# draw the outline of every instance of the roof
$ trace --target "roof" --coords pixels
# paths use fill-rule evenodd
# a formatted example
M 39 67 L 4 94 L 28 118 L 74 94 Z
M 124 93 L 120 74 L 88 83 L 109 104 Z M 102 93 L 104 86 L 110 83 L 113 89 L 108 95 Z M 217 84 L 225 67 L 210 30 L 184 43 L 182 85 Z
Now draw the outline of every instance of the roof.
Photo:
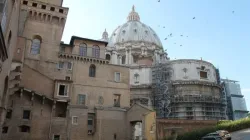
M 154 110 L 149 108 L 149 107 L 143 105 L 139 103 L 135 102 L 127 111 L 131 109 L 131 107 L 132 109 L 134 105 L 137 105 L 143 108 L 152 112 L 154 112 Z
M 239 81 L 227 79 L 221 79 L 221 81 L 226 82 L 231 82 L 235 83 L 239 82 Z
M 74 44 L 73 43 L 75 39 L 81 40 L 94 41 L 92 42 L 104 43 L 106 47 L 108 43 L 109 42 L 104 41 L 91 39 L 87 38 L 84 38 L 76 36 L 72 36 L 70 41 L 70 45 L 73 46 Z

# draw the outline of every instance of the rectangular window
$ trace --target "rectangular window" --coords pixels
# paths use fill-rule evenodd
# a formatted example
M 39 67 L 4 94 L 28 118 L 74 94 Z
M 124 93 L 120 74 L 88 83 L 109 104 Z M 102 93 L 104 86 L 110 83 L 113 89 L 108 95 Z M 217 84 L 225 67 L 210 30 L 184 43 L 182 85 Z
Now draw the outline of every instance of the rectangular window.
M 78 94 L 78 104 L 81 105 L 85 105 L 86 95 Z
M 200 71 L 200 78 L 205 78 L 206 80 L 207 76 L 207 72 L 203 71 Z
M 120 107 L 120 95 L 119 94 L 115 94 L 114 97 L 114 107 Z
M 65 63 L 60 61 L 58 64 L 58 69 L 63 69 L 64 65 L 64 64 Z
M 30 115 L 31 111 L 29 110 L 24 110 L 23 113 L 23 119 L 30 119 Z
M 94 123 L 95 125 L 94 118 L 94 114 L 90 114 L 89 112 L 88 117 L 88 134 L 92 134 L 94 129 Z
M 12 110 L 8 109 L 6 114 L 6 118 L 9 119 L 11 119 L 12 115 Z
M 72 70 L 72 62 L 68 62 L 67 67 L 68 70 Z
M 30 127 L 25 125 L 21 125 L 23 126 L 19 126 L 19 131 L 22 132 L 28 132 L 29 134 L 30 130 Z
M 8 127 L 3 127 L 2 130 L 3 135 L 4 134 L 8 133 Z
M 120 82 L 120 73 L 119 72 L 115 72 L 115 82 Z
M 70 76 L 66 76 L 65 79 L 66 80 L 71 80 L 71 77 Z
M 46 5 L 42 5 L 41 7 L 42 9 L 46 9 Z
M 59 12 L 62 13 L 63 13 L 63 9 L 59 9 Z
M 53 140 L 60 140 L 60 135 L 54 135 L 53 138 Z
M 33 8 L 34 7 L 37 7 L 37 3 L 32 3 Z
M 73 125 L 77 125 L 78 123 L 78 117 L 76 116 L 72 116 L 72 123 Z
M 23 4 L 26 5 L 28 4 L 28 1 L 23 1 Z
M 50 9 L 51 11 L 55 11 L 55 7 L 51 7 Z
M 60 96 L 68 96 L 68 86 L 66 85 L 59 85 L 58 94 Z

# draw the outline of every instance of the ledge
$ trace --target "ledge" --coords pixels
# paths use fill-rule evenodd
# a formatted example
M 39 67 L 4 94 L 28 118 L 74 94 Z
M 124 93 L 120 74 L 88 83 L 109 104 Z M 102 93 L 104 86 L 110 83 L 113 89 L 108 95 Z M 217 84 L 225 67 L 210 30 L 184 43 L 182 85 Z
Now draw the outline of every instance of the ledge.
M 181 81 L 177 80 L 179 81 L 175 80 L 177 81 L 172 81 L 172 84 L 175 85 L 194 85 L 192 84 L 201 85 L 214 86 L 220 88 L 222 87 L 218 84 L 210 82 L 202 81 L 195 81 L 197 80 L 193 81 Z
M 90 62 L 94 63 L 105 64 L 109 64 L 109 61 L 105 59 L 90 57 L 81 56 L 74 54 L 60 53 L 58 55 L 59 58 L 72 59 L 80 61 Z

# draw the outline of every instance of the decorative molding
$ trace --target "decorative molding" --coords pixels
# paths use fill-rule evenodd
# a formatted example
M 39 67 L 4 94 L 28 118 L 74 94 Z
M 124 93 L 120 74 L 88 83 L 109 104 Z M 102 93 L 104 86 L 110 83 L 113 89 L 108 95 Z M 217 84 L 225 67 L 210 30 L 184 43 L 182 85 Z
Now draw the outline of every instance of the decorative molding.
M 77 61 L 81 61 L 94 63 L 105 64 L 109 64 L 109 60 L 98 58 L 90 57 L 86 57 L 78 55 L 73 54 L 59 53 L 58 56 L 60 58 L 68 59 L 72 59 Z
M 176 85 L 203 85 L 212 86 L 216 87 L 221 88 L 221 85 L 218 84 L 214 82 L 199 81 L 195 80 L 191 81 L 186 81 L 176 80 L 171 82 L 173 83 L 171 84 Z
M 183 64 L 187 63 L 191 64 L 192 63 L 202 65 L 213 67 L 215 69 L 214 65 L 211 63 L 206 61 L 193 59 L 179 59 L 177 60 L 170 60 L 169 62 L 172 64 Z

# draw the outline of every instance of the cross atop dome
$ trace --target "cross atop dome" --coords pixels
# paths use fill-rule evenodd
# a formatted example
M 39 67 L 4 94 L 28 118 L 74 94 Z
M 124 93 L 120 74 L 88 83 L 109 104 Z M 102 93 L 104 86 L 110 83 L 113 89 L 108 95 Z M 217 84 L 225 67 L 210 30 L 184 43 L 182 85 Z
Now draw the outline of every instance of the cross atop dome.
M 135 7 L 133 4 L 132 9 L 132 10 L 129 14 L 127 18 L 128 21 L 140 21 L 140 17 L 138 13 L 136 12 L 135 11 Z

